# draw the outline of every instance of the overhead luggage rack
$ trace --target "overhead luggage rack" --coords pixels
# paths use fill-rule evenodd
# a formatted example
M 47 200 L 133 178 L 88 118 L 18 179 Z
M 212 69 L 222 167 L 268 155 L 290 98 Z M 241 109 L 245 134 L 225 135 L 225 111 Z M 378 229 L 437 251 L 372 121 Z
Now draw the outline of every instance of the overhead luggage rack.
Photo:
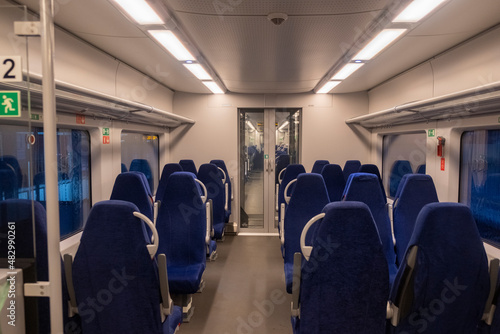
M 127 122 L 152 125 L 158 125 L 171 128 L 177 127 L 183 124 L 195 124 L 194 120 L 144 104 L 124 99 L 60 81 L 56 81 L 56 97 L 57 113 L 64 113 L 80 114 L 91 117 L 125 121 Z M 15 83 L 0 83 L 0 89 L 13 90 L 19 90 L 23 92 L 30 91 L 32 108 L 42 110 L 42 92 L 41 77 L 30 75 L 30 82 L 27 81 L 26 76 L 23 82 Z M 28 103 L 28 99 L 27 94 L 22 94 L 22 107 L 27 109 Z
M 435 120 L 448 119 L 471 116 L 496 112 L 500 111 L 500 82 L 495 82 L 486 85 L 470 89 L 437 97 L 396 106 L 392 108 L 346 120 L 346 124 L 358 124 L 368 129 Z

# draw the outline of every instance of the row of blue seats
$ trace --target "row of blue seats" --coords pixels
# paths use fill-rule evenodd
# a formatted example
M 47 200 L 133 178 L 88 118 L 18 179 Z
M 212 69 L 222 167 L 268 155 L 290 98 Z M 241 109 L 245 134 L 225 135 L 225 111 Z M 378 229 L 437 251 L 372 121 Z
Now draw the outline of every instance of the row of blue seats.
M 491 261 L 488 270 L 488 259 L 471 213 L 467 206 L 456 203 L 427 203 L 420 212 L 406 253 L 398 270 L 395 280 L 391 286 L 383 243 L 380 239 L 376 224 L 367 205 L 356 201 L 341 201 L 327 204 L 319 214 L 307 223 L 300 236 L 300 251 L 295 253 L 293 270 L 292 325 L 295 333 L 368 333 L 372 334 L 397 333 L 426 333 L 431 334 L 454 333 L 500 333 L 500 311 L 496 306 L 498 302 L 498 259 Z M 312 234 L 308 242 L 306 234 Z

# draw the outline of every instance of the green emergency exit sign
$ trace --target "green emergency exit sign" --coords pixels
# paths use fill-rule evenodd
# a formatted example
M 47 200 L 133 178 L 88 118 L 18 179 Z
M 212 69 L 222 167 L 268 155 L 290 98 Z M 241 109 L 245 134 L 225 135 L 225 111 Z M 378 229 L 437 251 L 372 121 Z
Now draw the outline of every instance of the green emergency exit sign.
M 102 136 L 109 136 L 110 134 L 109 128 L 103 128 L 102 134 L 104 135 Z
M 429 129 L 428 132 L 428 137 L 434 137 L 435 135 L 435 129 Z
M 0 91 L 0 117 L 20 117 L 21 115 L 20 91 Z

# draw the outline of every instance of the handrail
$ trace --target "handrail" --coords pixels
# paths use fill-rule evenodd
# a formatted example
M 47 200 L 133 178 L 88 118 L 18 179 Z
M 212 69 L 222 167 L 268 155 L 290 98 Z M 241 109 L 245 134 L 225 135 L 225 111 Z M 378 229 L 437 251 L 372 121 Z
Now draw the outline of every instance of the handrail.
M 207 189 L 203 182 L 197 179 L 194 180 L 198 183 L 199 183 L 203 190 L 204 194 L 204 195 L 201 196 L 202 202 L 204 204 L 205 204 L 208 198 L 207 193 Z
M 153 234 L 152 241 L 153 239 L 153 244 L 147 245 L 147 248 L 150 255 L 152 259 L 153 259 L 158 249 L 159 245 L 159 240 L 158 233 L 155 226 L 154 225 L 148 217 L 141 213 L 136 211 L 132 214 L 136 217 L 142 220 L 151 230 Z
M 289 204 L 291 198 L 292 197 L 287 195 L 288 189 L 291 185 L 297 181 L 297 179 L 293 179 L 295 180 L 290 181 L 287 185 L 284 190 L 284 198 L 287 204 Z
M 307 233 L 312 225 L 317 221 L 325 217 L 325 213 L 321 213 L 311 218 L 304 227 L 301 234 L 300 239 L 300 243 L 301 251 L 307 261 L 309 261 L 310 256 L 312 252 L 313 247 L 311 246 L 306 246 L 305 244 L 305 240 Z

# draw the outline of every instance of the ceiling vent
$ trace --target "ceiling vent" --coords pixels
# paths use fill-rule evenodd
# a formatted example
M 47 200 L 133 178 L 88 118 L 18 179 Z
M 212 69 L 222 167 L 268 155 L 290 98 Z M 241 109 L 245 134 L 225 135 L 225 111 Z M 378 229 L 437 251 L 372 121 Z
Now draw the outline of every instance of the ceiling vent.
M 282 24 L 283 22 L 287 20 L 288 16 L 287 14 L 283 13 L 270 13 L 272 14 L 268 14 L 267 18 L 275 25 L 278 26 Z

